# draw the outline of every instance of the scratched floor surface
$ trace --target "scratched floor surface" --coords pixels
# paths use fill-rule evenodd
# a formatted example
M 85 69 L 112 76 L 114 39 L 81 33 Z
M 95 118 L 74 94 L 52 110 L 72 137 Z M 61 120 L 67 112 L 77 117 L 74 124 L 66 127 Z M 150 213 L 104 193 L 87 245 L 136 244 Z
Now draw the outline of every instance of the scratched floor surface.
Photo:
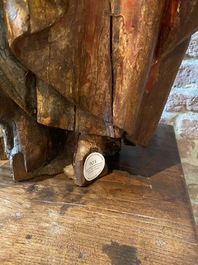
M 15 183 L 11 180 L 9 166 L 5 165 L 0 166 L 0 264 L 80 264 L 92 264 L 137 265 L 141 264 L 163 265 L 167 264 L 192 265 L 198 265 L 198 246 L 194 218 L 179 157 L 174 133 L 171 126 L 159 126 L 151 144 L 148 148 L 134 147 L 124 145 L 120 155 L 109 161 L 110 174 L 98 180 L 89 187 L 82 188 L 74 186 L 72 181 L 68 179 L 62 174 L 52 178 L 45 176 L 30 181 Z

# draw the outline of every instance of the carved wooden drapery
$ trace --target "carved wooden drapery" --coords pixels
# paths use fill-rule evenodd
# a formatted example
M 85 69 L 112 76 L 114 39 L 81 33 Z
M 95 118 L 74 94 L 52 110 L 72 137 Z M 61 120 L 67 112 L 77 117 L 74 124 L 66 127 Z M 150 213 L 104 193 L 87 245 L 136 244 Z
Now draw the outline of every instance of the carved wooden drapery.
M 4 20 L 1 17 L 0 88 L 2 92 L 0 116 L 7 135 L 7 152 L 11 159 L 21 167 L 24 161 L 24 169 L 20 176 L 15 171 L 15 179 L 22 179 L 33 176 L 31 172 L 52 161 L 62 161 L 57 168 L 61 167 L 65 157 L 72 157 L 66 165 L 72 164 L 71 169 L 73 176 L 80 175 L 78 184 L 84 185 L 82 170 L 84 158 L 91 148 L 105 154 L 114 154 L 119 148 L 119 139 L 124 138 L 133 143 L 145 146 L 149 143 L 158 123 L 176 74 L 187 47 L 191 34 L 197 30 L 198 24 L 198 0 L 185 1 L 173 0 L 165 1 L 147 0 L 66 0 L 62 1 L 28 0 L 2 0 L 1 7 Z M 52 169 L 49 165 L 49 170 L 44 169 L 50 174 Z M 8 101 L 12 106 L 12 112 L 8 106 Z M 14 134 L 16 141 L 12 143 Z M 30 155 L 29 149 L 34 150 Z

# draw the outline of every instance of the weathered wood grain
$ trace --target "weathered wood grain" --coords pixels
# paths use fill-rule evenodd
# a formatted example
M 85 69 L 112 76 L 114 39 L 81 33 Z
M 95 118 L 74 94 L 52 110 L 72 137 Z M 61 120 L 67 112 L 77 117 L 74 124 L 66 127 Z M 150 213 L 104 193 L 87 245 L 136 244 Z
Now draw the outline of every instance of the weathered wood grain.
M 123 1 L 111 1 L 112 15 L 112 59 L 114 76 L 114 92 L 113 111 L 114 123 L 117 127 L 122 128 L 129 134 L 130 134 L 134 131 L 138 117 L 140 103 L 141 103 L 145 88 L 145 83 L 147 79 L 157 42 L 160 28 L 160 24 L 164 9 L 165 1 L 161 1 L 157 4 L 154 0 L 144 1 L 125 0 Z
M 35 174 L 42 168 L 49 165 L 45 173 L 54 174 L 53 166 L 57 160 L 56 172 L 61 172 L 63 163 L 59 159 L 63 154 L 61 148 L 65 150 L 65 156 L 71 155 L 72 166 L 79 175 L 74 178 L 82 179 L 82 165 L 77 170 L 76 165 L 81 165 L 87 154 L 78 152 L 78 142 L 72 153 L 68 147 L 68 155 L 66 146 L 70 146 L 67 136 L 71 133 L 77 134 L 77 138 L 87 137 L 91 139 L 102 138 L 94 143 L 104 156 L 105 152 L 102 147 L 106 141 L 103 137 L 116 139 L 124 139 L 136 144 L 147 146 L 156 128 L 178 69 L 186 50 L 190 36 L 198 29 L 198 0 L 183 1 L 173 0 L 166 1 L 146 0 L 66 0 L 38 1 L 0 0 L 0 92 L 0 103 L 2 107 L 0 113 L 0 121 L 7 131 L 7 153 L 12 165 L 19 165 L 20 170 L 24 167 L 23 174 L 17 174 L 18 168 L 12 168 L 17 180 L 26 179 Z M 88 150 L 86 143 L 80 150 Z M 64 167 L 69 166 L 66 160 Z M 60 134 L 66 136 L 59 139 Z M 80 180 L 79 185 L 84 183 Z M 75 157 L 80 157 L 79 161 Z
M 0 160 L 6 160 L 7 159 L 4 149 L 5 149 L 4 146 L 4 141 L 2 136 L 0 134 Z
M 92 186 L 81 188 L 76 186 L 62 174 L 52 178 L 44 177 L 15 184 L 9 176 L 9 169 L 3 165 L 0 169 L 0 264 L 95 264 L 165 265 L 169 264 L 194 265 L 198 264 L 198 245 L 193 217 L 182 169 L 179 158 L 173 130 L 171 126 L 160 126 L 150 146 L 146 149 L 124 145 L 121 153 L 117 160 L 111 162 L 112 173 L 98 180 Z
M 198 21 L 197 17 L 198 5 L 197 1 L 193 0 L 181 2 L 177 0 L 162 1 L 158 3 L 154 0 L 143 1 L 127 0 L 94 0 L 78 1 L 68 0 L 64 2 L 56 1 L 54 3 L 27 1 L 20 4 L 15 0 L 12 7 L 8 0 L 4 1 L 5 18 L 8 38 L 12 51 L 19 60 L 40 79 L 46 82 L 52 88 L 50 100 L 52 110 L 47 114 L 49 104 L 45 96 L 40 98 L 40 92 L 37 99 L 38 121 L 46 125 L 77 131 L 83 134 L 87 134 L 87 123 L 90 123 L 89 133 L 98 135 L 114 137 L 121 137 L 124 130 L 129 135 L 129 139 L 141 145 L 147 145 L 156 128 L 173 81 L 183 57 L 189 37 L 197 29 Z M 52 111 L 58 101 L 62 108 Z M 17 24 L 13 22 L 12 13 L 15 12 Z M 118 127 L 121 131 L 117 136 L 116 132 Z M 141 130 L 141 138 L 136 134 Z M 64 113 L 60 109 L 66 109 Z

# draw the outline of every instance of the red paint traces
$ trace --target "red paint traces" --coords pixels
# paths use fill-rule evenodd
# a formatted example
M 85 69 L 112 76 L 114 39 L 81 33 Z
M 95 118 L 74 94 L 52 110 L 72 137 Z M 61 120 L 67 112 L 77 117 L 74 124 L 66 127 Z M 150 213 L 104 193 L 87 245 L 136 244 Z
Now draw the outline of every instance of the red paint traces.
M 127 31 L 130 31 L 132 29 L 133 25 L 133 20 L 131 19 L 127 19 L 129 20 L 125 21 L 125 27 Z
M 94 38 L 95 38 L 94 34 L 92 35 L 91 35 L 87 33 L 86 37 L 85 38 L 85 42 L 88 43 L 92 44 L 94 42 Z
M 139 21 L 140 16 L 141 6 L 142 1 L 140 0 L 139 1 L 135 0 L 122 0 L 121 5 L 121 13 L 125 20 L 125 27 L 126 31 L 130 32 L 133 28 L 137 28 L 140 20 Z
M 127 0 L 122 2 L 125 2 L 125 5 L 127 9 L 131 9 L 136 5 L 134 4 L 138 1 L 132 0 Z
M 129 57 L 129 61 L 131 65 L 134 63 L 134 57 L 135 59 L 134 52 L 134 45 L 135 45 L 134 41 L 134 37 L 132 38 L 133 37 L 129 38 L 128 43 L 128 49 Z
M 82 79 L 82 85 L 83 85 L 87 84 L 91 82 L 89 78 L 86 76 L 85 75 Z
M 158 59 L 160 56 L 159 52 L 160 50 L 160 46 L 163 45 L 163 42 L 169 33 L 172 27 L 174 26 L 177 10 L 179 3 L 180 0 L 169 0 L 167 3 L 167 5 L 164 11 L 164 16 L 161 23 L 161 29 L 159 35 L 159 36 L 163 36 L 160 38 L 158 38 L 158 42 L 156 45 L 156 46 L 153 59 L 153 63 L 151 67 L 149 75 L 146 86 L 145 87 L 145 91 L 146 93 L 150 93 L 152 89 L 153 86 L 158 79 L 159 75 L 159 63 L 156 63 Z M 163 35 L 164 32 L 166 32 L 166 35 Z
M 173 0 L 171 1 L 170 12 L 170 26 L 172 27 L 174 25 L 175 15 L 176 14 L 179 2 L 179 0 Z
M 162 32 L 165 28 L 169 28 L 169 31 L 174 25 L 175 19 L 177 11 L 177 10 L 179 3 L 180 0 L 171 0 L 167 1 L 166 7 L 164 11 L 164 16 L 162 22 Z
M 150 70 L 148 79 L 145 87 L 145 91 L 146 93 L 150 93 L 152 89 L 153 86 L 158 79 L 159 75 L 159 63 L 156 62 L 156 63 L 152 65 Z

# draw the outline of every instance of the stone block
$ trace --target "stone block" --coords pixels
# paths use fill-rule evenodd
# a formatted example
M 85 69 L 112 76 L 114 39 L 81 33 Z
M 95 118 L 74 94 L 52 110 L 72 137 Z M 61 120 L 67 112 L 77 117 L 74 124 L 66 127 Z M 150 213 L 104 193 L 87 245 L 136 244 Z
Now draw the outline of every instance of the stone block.
M 198 32 L 196 32 L 196 33 L 192 35 L 190 43 L 186 53 L 186 56 L 192 58 L 198 58 Z
M 188 120 L 186 119 L 182 121 L 181 128 L 182 132 L 182 136 L 190 139 L 198 139 L 198 121 L 196 120 Z
M 176 130 L 177 134 L 178 134 L 187 139 L 198 139 L 198 117 L 197 113 L 186 113 L 184 114 L 180 114 L 177 119 L 176 124 Z
M 186 159 L 190 158 L 193 154 L 194 149 L 195 151 L 196 146 L 195 141 L 191 140 L 177 140 L 178 147 L 180 155 L 180 158 L 183 159 L 185 158 Z
M 198 90 L 197 89 L 193 96 L 191 93 L 190 96 L 188 96 L 186 104 L 186 109 L 189 111 L 198 112 Z
M 192 200 L 191 201 L 192 207 L 195 220 L 196 224 L 197 232 L 198 234 L 198 203 L 196 199 L 196 201 Z
M 194 59 L 190 60 L 183 60 L 183 61 L 180 67 L 177 75 L 173 86 L 178 87 L 186 87 L 197 88 L 198 86 L 198 61 L 197 59 Z
M 190 184 L 189 183 L 188 188 L 190 195 L 191 200 L 196 200 L 198 205 L 198 184 Z
M 175 125 L 175 121 L 177 116 L 178 115 L 170 112 L 166 112 L 166 110 L 164 110 L 161 117 L 160 122 L 160 123 L 174 126 Z
M 176 88 L 174 87 L 171 92 L 168 99 L 166 104 L 165 109 L 168 112 L 181 112 L 186 110 L 189 111 L 198 112 L 198 89 Z
M 183 167 L 184 174 L 187 184 L 198 184 L 198 166 L 194 165 L 189 165 L 191 164 L 184 162 L 186 163 L 182 163 L 182 167 Z

